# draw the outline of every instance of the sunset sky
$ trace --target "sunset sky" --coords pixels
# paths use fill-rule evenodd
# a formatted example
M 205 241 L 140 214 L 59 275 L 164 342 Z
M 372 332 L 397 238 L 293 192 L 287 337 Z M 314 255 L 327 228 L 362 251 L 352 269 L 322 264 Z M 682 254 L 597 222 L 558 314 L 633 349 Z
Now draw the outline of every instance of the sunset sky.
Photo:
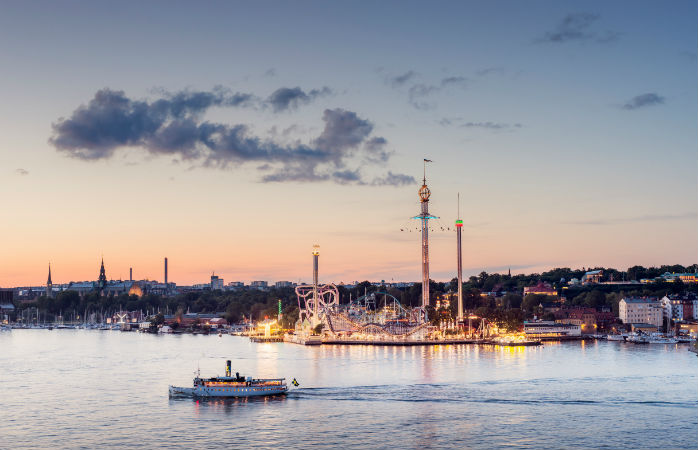
M 698 261 L 698 183 L 697 2 L 544 2 L 189 2 L 2 2 L 0 19 L 0 191 L 2 195 L 0 287 L 44 284 L 50 261 L 54 283 L 96 279 L 103 254 L 108 278 L 127 278 L 131 266 L 137 279 L 162 279 L 162 258 L 169 257 L 170 280 L 180 284 L 207 282 L 212 271 L 229 281 L 310 280 L 312 244 L 321 245 L 320 281 L 386 280 L 413 281 L 420 279 L 420 241 L 415 229 L 423 158 L 430 158 L 426 179 L 432 191 L 431 211 L 439 217 L 432 238 L 432 279 L 451 280 L 456 268 L 455 233 L 439 229 L 454 225 L 460 191 L 465 275 L 488 271 L 536 272 L 555 267 L 692 264 Z

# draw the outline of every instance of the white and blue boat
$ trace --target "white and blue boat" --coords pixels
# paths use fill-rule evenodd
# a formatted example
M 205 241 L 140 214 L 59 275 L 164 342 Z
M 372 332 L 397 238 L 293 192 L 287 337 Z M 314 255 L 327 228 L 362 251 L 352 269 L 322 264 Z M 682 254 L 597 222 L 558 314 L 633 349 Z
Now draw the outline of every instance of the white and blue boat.
M 169 386 L 169 394 L 171 397 L 182 396 L 205 397 L 245 397 L 264 396 L 283 395 L 288 391 L 288 387 L 285 382 L 285 378 L 263 379 L 254 379 L 251 377 L 240 376 L 237 372 L 233 377 L 231 369 L 231 360 L 226 361 L 226 375 L 208 378 L 201 378 L 198 370 L 193 382 L 193 388 L 183 387 Z

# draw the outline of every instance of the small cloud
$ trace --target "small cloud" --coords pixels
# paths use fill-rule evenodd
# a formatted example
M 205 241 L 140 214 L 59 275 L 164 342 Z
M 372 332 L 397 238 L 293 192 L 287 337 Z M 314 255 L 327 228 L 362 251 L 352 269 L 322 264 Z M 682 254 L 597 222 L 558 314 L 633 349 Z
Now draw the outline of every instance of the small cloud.
M 299 105 L 311 103 L 314 99 L 332 94 L 332 90 L 326 86 L 320 89 L 313 89 L 307 92 L 303 91 L 300 87 L 290 88 L 283 87 L 278 89 L 271 94 L 266 101 L 272 108 L 274 112 L 278 112 L 296 109 Z
M 476 128 L 492 130 L 496 131 L 518 129 L 524 127 L 519 123 L 506 123 L 486 121 L 487 122 L 480 122 L 466 121 L 459 117 L 454 118 L 441 118 L 438 123 L 442 126 L 454 126 L 460 128 L 468 128 L 472 129 Z
M 371 183 L 372 185 L 377 186 L 398 186 L 411 185 L 416 184 L 415 178 L 411 176 L 403 174 L 395 174 L 390 171 L 384 176 L 375 178 Z
M 387 78 L 386 82 L 394 88 L 400 87 L 404 85 L 415 78 L 418 75 L 412 69 L 403 74 Z
M 19 168 L 15 170 L 16 173 L 21 176 L 27 176 L 29 173 L 30 172 L 23 168 Z
M 665 103 L 665 98 L 655 93 L 646 93 L 634 97 L 624 104 L 622 108 L 626 110 L 633 110 L 649 106 L 659 105 Z
M 498 67 L 490 67 L 482 69 L 476 71 L 476 75 L 482 77 L 490 75 L 502 75 L 505 73 L 505 69 L 502 67 L 496 66 Z
M 267 77 L 274 77 L 278 74 L 277 73 L 276 69 L 272 68 L 267 69 L 264 74 Z
M 599 14 L 585 13 L 572 13 L 564 17 L 554 30 L 546 32 L 543 37 L 539 38 L 536 42 L 543 43 L 562 43 L 576 41 L 593 41 L 599 43 L 609 43 L 618 40 L 620 33 L 609 31 L 600 32 L 592 30 L 593 26 L 600 18 Z
M 452 86 L 465 86 L 467 80 L 468 79 L 462 76 L 452 76 L 450 77 L 444 78 L 442 79 L 440 84 L 443 89 L 443 87 Z

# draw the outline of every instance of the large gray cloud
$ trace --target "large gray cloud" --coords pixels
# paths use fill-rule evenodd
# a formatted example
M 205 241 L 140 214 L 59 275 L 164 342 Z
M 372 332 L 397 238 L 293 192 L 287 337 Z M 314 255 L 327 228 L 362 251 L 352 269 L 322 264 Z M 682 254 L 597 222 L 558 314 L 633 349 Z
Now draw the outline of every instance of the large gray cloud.
M 303 91 L 300 87 L 291 88 L 283 87 L 278 89 L 271 94 L 267 100 L 267 102 L 272 108 L 276 112 L 284 111 L 294 109 L 303 104 L 307 104 L 319 97 L 326 96 L 332 94 L 332 90 L 326 86 L 320 89 L 313 89 L 307 92 Z
M 370 184 L 359 176 L 356 157 L 381 158 L 386 139 L 372 135 L 374 125 L 354 112 L 338 108 L 325 110 L 323 114 L 324 127 L 322 132 L 308 144 L 283 145 L 254 135 L 247 125 L 212 123 L 202 118 L 208 108 L 244 106 L 255 98 L 249 94 L 233 93 L 221 88 L 210 92 L 183 92 L 165 95 L 152 101 L 130 99 L 124 92 L 105 89 L 98 91 L 88 104 L 78 107 L 69 118 L 59 120 L 53 124 L 53 134 L 49 141 L 57 150 L 77 159 L 88 160 L 109 159 L 122 148 L 137 148 L 151 155 L 163 155 L 209 167 L 227 168 L 250 162 L 261 163 L 259 171 L 273 171 L 262 176 L 262 181 L 321 181 L 330 180 L 340 183 Z M 394 179 L 393 185 L 407 184 L 410 177 Z
M 563 18 L 554 30 L 546 32 L 537 42 L 544 43 L 561 43 L 573 41 L 594 41 L 600 43 L 607 43 L 615 41 L 619 38 L 619 33 L 611 31 L 605 31 L 601 32 L 593 30 L 593 25 L 597 22 L 600 17 L 598 14 L 586 13 L 582 12 L 569 14 Z
M 625 103 L 621 108 L 628 110 L 633 110 L 644 107 L 658 105 L 665 103 L 665 98 L 655 93 L 646 93 L 634 97 Z

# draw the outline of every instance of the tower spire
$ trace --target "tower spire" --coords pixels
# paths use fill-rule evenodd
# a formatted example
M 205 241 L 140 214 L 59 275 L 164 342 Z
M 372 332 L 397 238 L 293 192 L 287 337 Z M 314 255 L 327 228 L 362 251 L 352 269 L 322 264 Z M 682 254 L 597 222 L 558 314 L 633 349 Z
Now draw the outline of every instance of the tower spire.
M 102 255 L 101 263 L 100 272 L 98 280 L 98 286 L 100 291 L 104 289 L 107 285 L 107 281 L 104 264 L 103 256 Z
M 52 297 L 52 293 L 53 293 L 52 289 L 52 285 L 51 268 L 50 263 L 49 261 L 48 268 L 48 275 L 45 292 L 46 297 Z
M 421 205 L 421 214 L 412 218 L 414 219 L 420 219 L 421 223 L 422 247 L 422 319 L 425 323 L 428 319 L 427 314 L 427 309 L 430 303 L 429 282 L 429 260 L 428 237 L 428 219 L 438 218 L 430 215 L 428 209 L 428 204 L 431 193 L 426 184 L 426 162 L 433 162 L 425 157 L 424 162 L 424 170 L 423 183 L 418 192 Z

